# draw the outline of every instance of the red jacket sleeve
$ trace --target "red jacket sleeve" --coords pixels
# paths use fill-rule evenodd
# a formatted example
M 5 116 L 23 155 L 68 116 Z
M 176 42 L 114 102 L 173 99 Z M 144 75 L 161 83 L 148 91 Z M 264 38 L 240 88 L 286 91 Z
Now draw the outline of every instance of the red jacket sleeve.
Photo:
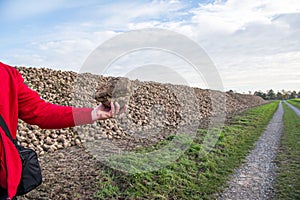
M 92 108 L 77 108 L 69 106 L 61 106 L 49 103 L 45 101 L 39 97 L 38 93 L 30 89 L 24 82 L 24 80 L 18 71 L 18 114 L 21 119 L 28 123 L 33 125 L 37 125 L 41 128 L 46 129 L 57 129 L 92 123 L 93 123 L 91 115 Z

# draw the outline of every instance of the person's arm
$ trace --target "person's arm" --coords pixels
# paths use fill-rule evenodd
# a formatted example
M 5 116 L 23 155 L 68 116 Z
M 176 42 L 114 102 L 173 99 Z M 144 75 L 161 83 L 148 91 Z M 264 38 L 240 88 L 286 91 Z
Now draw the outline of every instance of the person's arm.
M 19 118 L 32 125 L 37 125 L 41 128 L 50 129 L 54 129 L 70 127 L 77 125 L 93 123 L 93 121 L 91 113 L 93 109 L 91 108 L 76 108 L 68 106 L 61 106 L 45 102 L 44 100 L 39 97 L 38 93 L 32 90 L 25 84 L 21 74 L 18 73 L 17 82 L 18 80 L 18 89 L 17 87 L 18 95 L 18 110 Z

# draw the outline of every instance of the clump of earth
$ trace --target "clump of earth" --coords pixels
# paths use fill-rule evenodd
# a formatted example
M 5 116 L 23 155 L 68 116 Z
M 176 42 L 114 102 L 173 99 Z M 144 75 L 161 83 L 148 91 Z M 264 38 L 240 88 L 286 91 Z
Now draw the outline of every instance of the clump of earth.
M 132 94 L 132 86 L 131 82 L 128 78 L 122 77 L 114 78 L 116 77 L 110 77 L 107 81 L 103 82 L 102 80 L 99 81 L 98 86 L 96 89 L 95 98 L 97 101 L 102 103 L 105 107 L 110 108 L 111 102 L 118 102 L 121 108 L 125 106 L 123 105 L 128 105 L 130 98 Z

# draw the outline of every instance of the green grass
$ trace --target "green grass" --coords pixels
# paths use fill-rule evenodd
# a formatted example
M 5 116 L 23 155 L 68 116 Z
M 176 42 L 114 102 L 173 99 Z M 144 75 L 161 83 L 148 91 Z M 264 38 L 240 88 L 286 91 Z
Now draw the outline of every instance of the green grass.
M 291 199 L 300 199 L 300 130 L 300 120 L 298 116 L 285 104 L 283 104 L 285 112 L 284 117 L 284 132 L 282 137 L 280 150 L 277 159 L 278 164 L 277 177 L 275 187 L 277 194 L 278 199 L 286 200 Z
M 299 109 L 300 109 L 300 98 L 296 98 L 298 99 L 291 99 L 287 101 L 289 103 L 293 105 Z
M 176 136 L 172 136 L 154 146 L 138 150 L 141 155 L 161 149 L 172 146 L 174 140 L 184 140 L 183 144 L 189 144 L 188 149 L 172 163 L 155 171 L 130 174 L 107 167 L 103 166 L 100 174 L 99 189 L 94 195 L 96 199 L 198 199 L 213 199 L 215 194 L 221 191 L 233 170 L 240 166 L 245 157 L 252 148 L 254 143 L 262 134 L 277 108 L 279 102 L 273 102 L 247 111 L 240 115 L 233 118 L 223 128 L 215 128 L 211 131 L 220 134 L 216 144 L 209 153 L 205 153 L 205 149 L 203 146 L 205 136 L 207 136 L 208 130 L 200 130 L 196 133 L 196 137 L 193 141 L 189 141 L 184 135 Z M 144 164 L 150 158 L 145 158 L 141 156 L 134 156 L 134 154 L 130 154 L 123 156 L 118 156 L 112 157 L 109 161 L 122 169 L 129 169 L 129 171 L 134 172 L 131 165 L 136 166 L 140 165 L 144 169 Z M 158 164 L 168 157 L 162 153 L 151 161 Z M 172 151 L 163 151 L 169 153 Z

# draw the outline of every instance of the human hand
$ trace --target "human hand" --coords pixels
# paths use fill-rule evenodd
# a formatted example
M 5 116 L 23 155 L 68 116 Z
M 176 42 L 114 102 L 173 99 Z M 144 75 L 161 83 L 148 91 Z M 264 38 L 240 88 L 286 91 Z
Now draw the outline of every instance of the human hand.
M 92 116 L 92 120 L 94 121 L 99 120 L 103 120 L 107 119 L 112 118 L 116 115 L 119 115 L 125 112 L 127 108 L 126 105 L 120 110 L 120 105 L 116 102 L 111 102 L 110 107 L 111 108 L 106 108 L 104 105 L 100 104 L 95 108 L 93 109 L 91 114 Z

